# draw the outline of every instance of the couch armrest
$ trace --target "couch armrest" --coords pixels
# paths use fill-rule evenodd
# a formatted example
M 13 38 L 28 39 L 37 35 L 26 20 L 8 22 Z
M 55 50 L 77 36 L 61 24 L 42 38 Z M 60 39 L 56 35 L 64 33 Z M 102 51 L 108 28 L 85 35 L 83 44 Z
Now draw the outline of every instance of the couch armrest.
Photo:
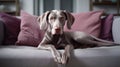
M 3 21 L 0 20 L 0 46 L 2 44 L 4 36 L 4 26 Z

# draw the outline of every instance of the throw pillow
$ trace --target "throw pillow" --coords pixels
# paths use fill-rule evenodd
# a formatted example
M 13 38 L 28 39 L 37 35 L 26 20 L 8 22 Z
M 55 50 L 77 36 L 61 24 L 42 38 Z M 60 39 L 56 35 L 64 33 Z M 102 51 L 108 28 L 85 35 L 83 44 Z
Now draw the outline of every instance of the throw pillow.
M 91 11 L 91 12 L 77 13 L 78 14 L 73 13 L 73 15 L 75 18 L 74 25 L 73 23 L 72 27 L 70 31 L 80 31 L 90 34 L 95 35 L 93 36 L 99 37 L 101 27 L 100 20 L 101 22 L 100 18 L 103 12 L 104 11 Z M 66 27 L 65 26 L 65 30 L 68 31 L 69 31 Z
M 17 40 L 18 35 L 20 30 L 20 22 L 22 21 L 14 16 L 9 15 L 4 13 L 0 13 L 0 17 L 1 19 L 4 23 L 5 27 L 5 31 L 3 44 L 5 45 L 9 45 L 13 44 L 11 45 L 15 44 L 15 43 Z
M 113 14 L 111 14 L 107 16 L 103 18 L 102 17 L 101 24 L 101 28 L 100 37 L 99 38 L 110 41 L 113 41 L 112 33 L 112 29 L 113 17 L 114 17 Z
M 21 11 L 21 24 L 20 28 L 21 30 L 18 36 L 18 41 L 17 39 L 16 45 L 21 45 L 32 46 L 37 47 L 41 41 L 43 36 L 43 32 L 41 31 L 39 27 L 39 23 L 37 21 L 37 16 L 30 15 L 30 14 L 24 11 Z

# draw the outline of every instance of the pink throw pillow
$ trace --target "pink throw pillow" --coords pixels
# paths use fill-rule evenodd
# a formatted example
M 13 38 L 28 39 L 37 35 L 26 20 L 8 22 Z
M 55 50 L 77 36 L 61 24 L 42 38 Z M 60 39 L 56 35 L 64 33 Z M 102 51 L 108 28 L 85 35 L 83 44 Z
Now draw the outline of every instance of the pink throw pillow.
M 110 41 L 113 41 L 112 31 L 112 27 L 113 19 L 114 15 L 112 14 L 111 14 L 107 16 L 103 18 L 102 17 L 101 24 L 101 28 L 100 37 L 99 38 Z
M 32 46 L 37 47 L 41 41 L 43 37 L 43 33 L 40 29 L 39 27 L 39 23 L 37 21 L 37 16 L 34 16 L 27 13 L 28 12 L 21 11 L 21 27 L 20 28 L 21 30 L 19 34 L 18 39 L 16 43 L 16 45 L 21 45 Z
M 72 27 L 70 31 L 81 31 L 86 33 L 91 34 L 97 37 L 99 37 L 101 26 L 100 20 L 101 22 L 100 18 L 103 13 L 103 11 L 90 11 L 92 12 L 78 13 L 75 14 L 74 12 L 73 15 L 75 18 L 74 25 L 73 23 Z M 65 25 L 65 30 L 68 31 L 69 31 L 66 27 Z

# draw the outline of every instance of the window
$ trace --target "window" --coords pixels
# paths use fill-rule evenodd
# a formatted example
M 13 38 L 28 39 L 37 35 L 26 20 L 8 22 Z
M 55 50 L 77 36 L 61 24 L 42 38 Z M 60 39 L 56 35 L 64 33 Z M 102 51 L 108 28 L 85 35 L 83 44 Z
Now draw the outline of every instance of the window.
M 73 12 L 73 6 L 74 2 L 73 1 L 75 0 L 34 0 L 34 13 L 35 15 L 39 15 L 47 11 L 55 9 L 60 10 L 66 10 L 70 12 Z

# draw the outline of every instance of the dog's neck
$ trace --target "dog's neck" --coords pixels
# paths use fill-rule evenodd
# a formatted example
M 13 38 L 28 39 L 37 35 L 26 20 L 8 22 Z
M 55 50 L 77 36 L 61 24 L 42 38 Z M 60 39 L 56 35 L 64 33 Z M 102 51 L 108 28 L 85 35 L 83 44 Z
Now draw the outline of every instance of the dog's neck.
M 53 34 L 52 41 L 57 44 L 58 44 L 59 41 L 62 37 L 62 35 L 58 34 L 54 35 Z
M 64 31 L 63 34 L 59 34 L 53 35 L 49 32 L 48 33 L 47 31 L 45 35 L 48 40 L 50 44 L 52 44 L 57 48 L 64 48 L 66 46 L 64 45 L 69 43 L 66 38 Z
M 54 34 L 54 35 L 50 32 L 46 32 L 47 38 L 50 40 L 57 42 L 60 38 L 64 38 L 64 33 L 62 34 Z
M 64 33 L 62 34 L 52 34 L 52 33 L 47 31 L 46 33 L 48 37 L 52 38 L 50 39 L 55 38 L 59 38 L 64 35 Z

